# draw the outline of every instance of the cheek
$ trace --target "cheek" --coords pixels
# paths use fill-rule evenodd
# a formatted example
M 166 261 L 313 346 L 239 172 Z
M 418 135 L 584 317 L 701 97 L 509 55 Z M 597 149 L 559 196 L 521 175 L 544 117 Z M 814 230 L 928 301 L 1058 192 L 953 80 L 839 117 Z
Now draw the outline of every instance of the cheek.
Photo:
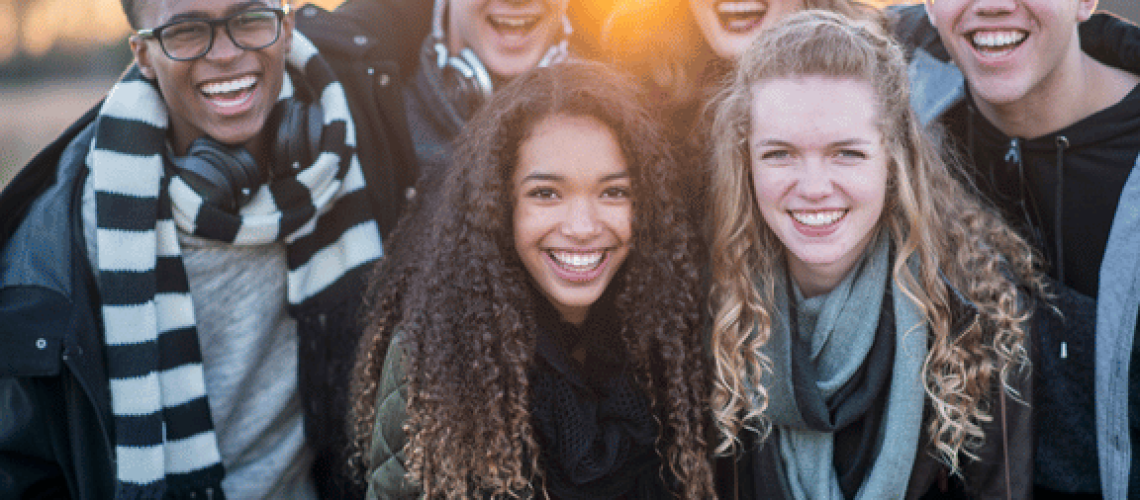
M 527 249 L 527 242 L 532 238 L 528 236 L 534 232 L 527 226 L 532 222 L 533 218 L 529 216 L 529 212 L 524 206 L 516 205 L 513 215 L 513 234 L 516 251 L 521 253 Z
M 784 186 L 788 181 L 777 175 L 773 175 L 773 171 L 766 169 L 754 169 L 752 175 L 754 200 L 757 206 L 766 217 L 770 210 L 775 210 L 780 198 L 780 193 L 784 190 Z
M 628 205 L 620 207 L 613 207 L 607 211 L 607 224 L 614 232 L 622 242 L 628 243 L 632 237 L 633 215 L 632 207 Z

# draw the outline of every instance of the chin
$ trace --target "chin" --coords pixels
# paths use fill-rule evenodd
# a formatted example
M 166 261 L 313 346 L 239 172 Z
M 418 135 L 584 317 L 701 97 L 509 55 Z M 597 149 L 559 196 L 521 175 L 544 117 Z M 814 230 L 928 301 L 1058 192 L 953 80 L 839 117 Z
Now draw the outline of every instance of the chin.
M 504 57 L 490 58 L 485 64 L 488 71 L 494 76 L 499 78 L 510 79 L 518 76 L 536 67 L 541 60 L 542 53 L 535 55 L 529 55 L 525 57 Z

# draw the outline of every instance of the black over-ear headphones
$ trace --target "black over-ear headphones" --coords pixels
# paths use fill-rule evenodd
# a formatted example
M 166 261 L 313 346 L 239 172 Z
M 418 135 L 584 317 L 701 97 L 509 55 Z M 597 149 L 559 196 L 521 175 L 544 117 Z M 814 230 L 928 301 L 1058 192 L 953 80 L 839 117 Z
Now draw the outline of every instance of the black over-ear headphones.
M 297 99 L 288 99 L 277 103 L 266 122 L 266 128 L 276 123 L 276 134 L 265 148 L 270 164 L 265 168 L 260 166 L 252 153 L 245 148 L 225 145 L 206 135 L 193 141 L 184 157 L 176 157 L 173 162 L 177 173 L 206 203 L 233 214 L 250 200 L 260 185 L 266 182 L 266 170 L 270 179 L 293 175 L 298 170 L 312 163 L 319 151 L 324 116 L 318 103 L 307 103 Z
M 494 89 L 491 74 L 473 51 L 468 48 L 462 48 L 457 55 L 451 55 L 446 44 L 443 23 L 448 0 L 435 0 L 431 35 L 435 59 L 435 65 L 441 80 L 448 91 L 447 99 L 457 113 L 465 119 L 469 119 L 479 107 L 491 97 Z M 536 67 L 544 67 L 564 60 L 568 54 L 568 40 L 573 30 L 568 18 L 563 11 L 563 38 L 549 48 L 538 63 Z

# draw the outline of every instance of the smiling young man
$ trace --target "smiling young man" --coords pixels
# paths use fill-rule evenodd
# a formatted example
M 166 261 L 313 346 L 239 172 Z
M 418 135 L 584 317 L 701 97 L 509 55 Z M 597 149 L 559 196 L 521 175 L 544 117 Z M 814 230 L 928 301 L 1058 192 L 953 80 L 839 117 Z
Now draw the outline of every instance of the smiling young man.
M 0 197 L 3 220 L 0 244 L 0 415 L 0 498 L 353 498 L 342 486 L 346 376 L 360 332 L 355 322 L 365 268 L 382 256 L 381 231 L 374 216 L 378 187 L 365 180 L 390 164 L 372 163 L 363 168 L 358 151 L 382 159 L 387 152 L 357 132 L 355 115 L 335 74 L 310 41 L 293 31 L 293 13 L 278 0 L 122 0 L 134 33 L 129 40 L 136 61 L 103 101 L 38 156 Z
M 404 95 L 410 132 L 421 170 L 420 176 L 427 188 L 441 180 L 453 140 L 496 87 L 533 68 L 559 61 L 567 56 L 567 39 L 570 30 L 566 14 L 568 0 L 435 0 L 432 30 L 423 41 L 417 71 L 405 82 Z
M 901 9 L 896 32 L 912 50 L 913 104 L 924 121 L 940 121 L 968 161 L 971 180 L 1038 246 L 1047 260 L 1051 278 L 1056 281 L 1058 316 L 1040 307 L 1033 334 L 1037 345 L 1034 370 L 1037 375 L 1035 481 L 1038 497 L 1135 499 L 1140 493 L 1140 462 L 1133 458 L 1140 448 L 1140 359 L 1136 358 L 1140 275 L 1140 158 L 1140 28 L 1112 16 L 1094 13 L 1097 0 L 926 0 L 925 5 Z

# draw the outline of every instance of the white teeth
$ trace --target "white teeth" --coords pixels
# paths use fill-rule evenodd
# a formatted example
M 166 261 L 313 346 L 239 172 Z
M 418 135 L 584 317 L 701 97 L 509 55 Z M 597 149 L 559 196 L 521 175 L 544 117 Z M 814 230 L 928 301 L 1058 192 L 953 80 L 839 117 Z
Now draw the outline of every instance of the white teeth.
M 551 251 L 550 254 L 556 262 L 565 266 L 575 268 L 593 268 L 600 264 L 605 254 L 605 251 L 600 251 L 584 253 L 579 252 Z
M 760 2 L 748 1 L 730 1 L 720 3 L 716 6 L 718 14 L 762 14 L 766 9 L 764 4 Z
M 1016 44 L 1021 42 L 1027 37 L 1026 33 L 1018 31 L 978 31 L 973 34 L 972 39 L 973 44 L 979 47 L 986 48 L 991 48 L 1002 47 Z
M 490 18 L 493 23 L 507 28 L 520 29 L 526 28 L 536 23 L 540 16 L 526 16 L 522 17 L 508 16 L 491 16 Z
M 847 212 L 846 210 L 837 210 L 833 211 L 809 212 L 792 211 L 791 215 L 795 220 L 802 224 L 810 226 L 824 226 L 832 224 L 843 218 Z
M 228 93 L 247 89 L 253 87 L 257 82 L 256 76 L 251 75 L 239 78 L 233 80 L 203 84 L 200 88 L 203 93 L 207 95 L 214 95 Z

